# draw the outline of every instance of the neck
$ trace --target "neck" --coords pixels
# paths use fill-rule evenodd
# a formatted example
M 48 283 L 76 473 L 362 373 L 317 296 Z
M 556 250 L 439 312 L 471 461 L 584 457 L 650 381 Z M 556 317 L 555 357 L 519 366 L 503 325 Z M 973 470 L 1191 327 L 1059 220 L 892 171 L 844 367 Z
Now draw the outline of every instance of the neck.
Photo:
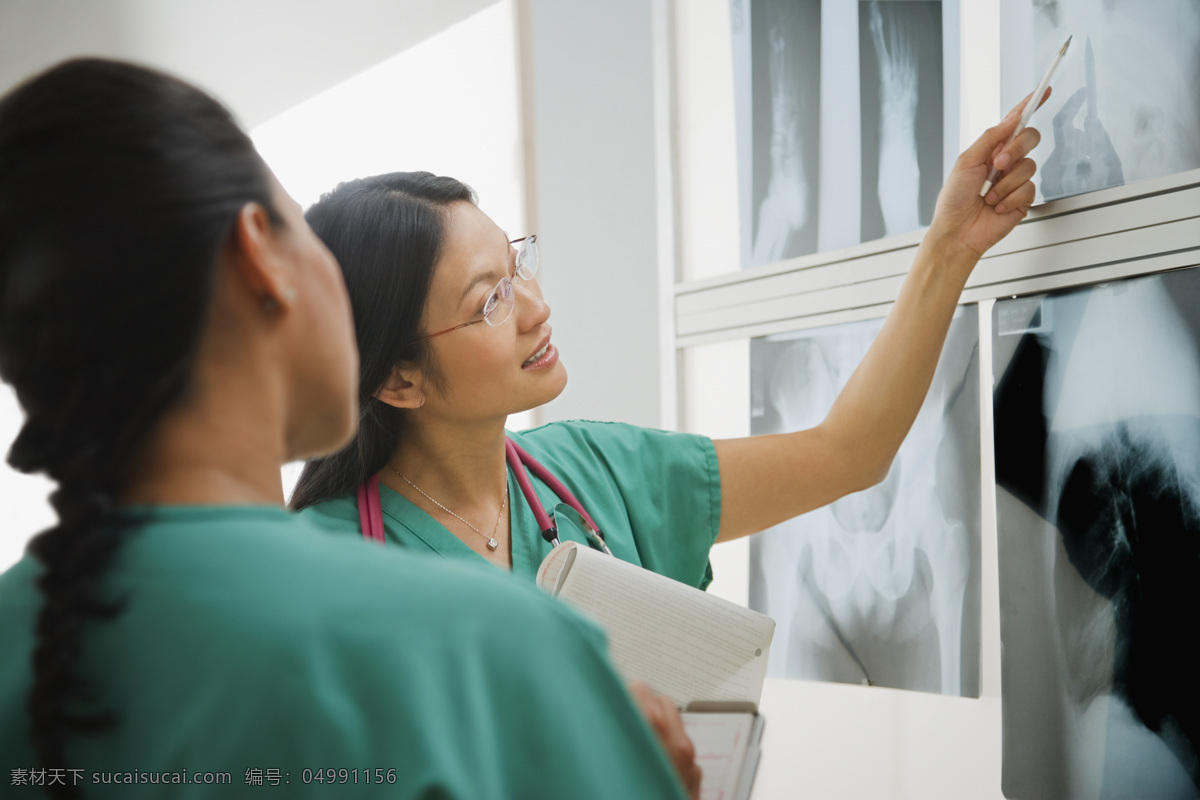
M 406 427 L 389 462 L 392 467 L 441 503 L 456 511 L 477 506 L 497 508 L 502 499 L 506 482 L 504 418 L 472 425 L 459 422 L 448 423 L 422 420 Z M 379 475 L 381 481 L 408 497 L 412 491 L 395 472 L 386 467 Z
M 124 505 L 186 505 L 267 504 L 282 507 L 284 502 L 280 467 L 286 456 L 282 418 L 281 393 L 267 379 L 252 382 L 222 380 L 223 376 L 202 370 L 196 385 L 210 389 L 198 391 L 163 416 L 133 459 L 131 475 L 119 500 Z

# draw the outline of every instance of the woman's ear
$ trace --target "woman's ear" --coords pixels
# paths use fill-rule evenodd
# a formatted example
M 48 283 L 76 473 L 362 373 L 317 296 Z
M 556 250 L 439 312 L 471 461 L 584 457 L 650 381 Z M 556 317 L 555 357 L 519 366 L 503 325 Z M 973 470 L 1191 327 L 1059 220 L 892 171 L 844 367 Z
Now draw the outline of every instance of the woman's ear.
M 425 399 L 425 394 L 420 387 L 419 374 L 414 370 L 407 370 L 397 365 L 392 368 L 388 378 L 374 396 L 381 401 L 396 408 L 414 409 L 423 406 Z
M 247 203 L 239 211 L 234 224 L 233 246 L 237 271 L 248 293 L 265 308 L 272 311 L 288 308 L 296 299 L 296 291 L 291 285 L 286 260 L 279 255 L 278 231 L 266 209 L 258 203 Z

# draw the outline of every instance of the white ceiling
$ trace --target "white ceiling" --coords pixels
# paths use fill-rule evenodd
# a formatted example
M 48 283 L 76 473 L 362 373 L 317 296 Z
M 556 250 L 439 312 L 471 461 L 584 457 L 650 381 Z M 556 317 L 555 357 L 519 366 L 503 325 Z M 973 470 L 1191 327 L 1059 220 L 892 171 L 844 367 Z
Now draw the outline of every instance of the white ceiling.
M 232 108 L 246 128 L 252 127 L 355 74 L 415 44 L 490 5 L 496 0 L 0 0 L 0 90 L 4 90 L 36 71 L 73 55 L 95 55 L 132 60 L 170 71 L 204 87 Z

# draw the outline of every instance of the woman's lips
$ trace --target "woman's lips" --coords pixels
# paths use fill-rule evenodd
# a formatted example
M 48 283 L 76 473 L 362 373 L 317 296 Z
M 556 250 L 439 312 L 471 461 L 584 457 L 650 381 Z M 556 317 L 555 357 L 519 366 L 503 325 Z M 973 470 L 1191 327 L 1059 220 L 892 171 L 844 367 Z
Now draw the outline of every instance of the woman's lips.
M 558 357 L 558 351 L 553 345 L 547 342 L 545 346 L 536 353 L 522 365 L 522 370 L 534 370 L 544 368 L 551 365 L 557 361 Z

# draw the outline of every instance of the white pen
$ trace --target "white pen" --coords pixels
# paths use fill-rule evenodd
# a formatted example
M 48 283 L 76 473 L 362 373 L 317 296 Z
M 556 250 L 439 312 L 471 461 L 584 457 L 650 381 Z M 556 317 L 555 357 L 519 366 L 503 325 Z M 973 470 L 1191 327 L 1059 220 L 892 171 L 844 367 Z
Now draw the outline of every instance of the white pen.
M 1018 124 L 1006 142 L 1006 146 L 1026 127 L 1029 120 L 1041 101 L 1056 69 L 1065 54 L 1074 35 L 1070 35 L 1059 50 L 1046 71 L 1040 82 L 1022 111 Z M 979 194 L 981 198 L 986 196 L 996 180 L 1000 171 L 993 166 L 990 171 Z

